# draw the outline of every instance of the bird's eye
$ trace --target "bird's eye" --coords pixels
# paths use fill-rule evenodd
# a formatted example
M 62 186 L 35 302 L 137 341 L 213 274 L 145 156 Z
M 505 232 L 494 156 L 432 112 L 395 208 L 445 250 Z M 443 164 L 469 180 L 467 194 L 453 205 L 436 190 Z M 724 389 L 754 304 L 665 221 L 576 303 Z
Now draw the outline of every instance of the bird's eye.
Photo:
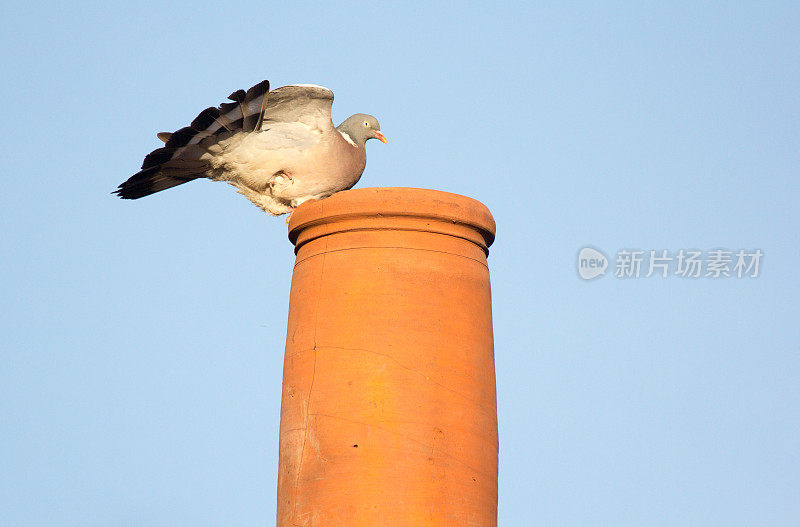
M 365 127 L 369 127 L 369 124 L 366 120 L 364 123 Z

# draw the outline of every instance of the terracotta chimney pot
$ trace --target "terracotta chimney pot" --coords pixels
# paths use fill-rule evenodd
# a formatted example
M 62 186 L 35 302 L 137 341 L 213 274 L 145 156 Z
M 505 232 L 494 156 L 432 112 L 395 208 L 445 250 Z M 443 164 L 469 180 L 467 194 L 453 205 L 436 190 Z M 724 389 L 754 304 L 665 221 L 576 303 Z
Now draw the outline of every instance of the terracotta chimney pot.
M 292 280 L 284 368 L 280 429 L 277 525 L 282 526 L 496 526 L 498 440 L 489 271 L 486 258 L 496 227 L 488 208 L 471 198 L 438 191 L 406 188 L 365 188 L 342 192 L 324 200 L 309 202 L 296 209 L 289 224 L 289 238 L 295 245 L 296 260 Z

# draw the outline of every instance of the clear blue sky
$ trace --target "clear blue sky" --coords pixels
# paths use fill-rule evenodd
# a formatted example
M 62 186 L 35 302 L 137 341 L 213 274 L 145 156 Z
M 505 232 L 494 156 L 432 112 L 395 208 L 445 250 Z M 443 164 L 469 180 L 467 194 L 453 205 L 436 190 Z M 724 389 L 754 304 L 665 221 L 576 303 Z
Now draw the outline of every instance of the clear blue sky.
M 122 202 L 108 193 L 138 169 L 144 155 L 159 144 L 154 133 L 184 127 L 200 110 L 267 77 L 273 85 L 319 83 L 335 90 L 334 121 L 359 111 L 378 115 L 390 144 L 369 143 L 367 170 L 359 186 L 405 186 L 433 188 L 472 196 L 487 204 L 497 219 L 498 237 L 491 254 L 500 435 L 500 524 L 504 526 L 800 526 L 800 331 L 798 303 L 800 292 L 800 9 L 797 2 L 643 2 L 453 5 L 426 2 L 399 8 L 376 2 L 289 3 L 115 2 L 65 4 L 28 1 L 4 5 L 0 18 L 3 117 L 0 270 L 0 526 L 254 526 L 274 523 L 280 385 L 292 256 L 283 220 L 267 217 L 225 185 L 201 181 L 138 201 Z M 764 255 L 758 279 L 604 278 L 583 282 L 576 273 L 576 254 L 588 244 L 612 256 L 620 249 L 761 249 Z

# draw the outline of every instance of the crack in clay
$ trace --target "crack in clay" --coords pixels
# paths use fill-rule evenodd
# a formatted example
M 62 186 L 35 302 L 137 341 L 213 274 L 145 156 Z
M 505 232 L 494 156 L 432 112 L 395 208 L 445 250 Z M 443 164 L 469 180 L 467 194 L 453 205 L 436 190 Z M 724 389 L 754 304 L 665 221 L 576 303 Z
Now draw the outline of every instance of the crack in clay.
M 305 415 L 305 424 L 304 429 L 305 431 L 301 448 L 299 464 L 298 464 L 294 496 L 293 516 L 296 516 L 297 496 L 304 458 L 305 447 L 308 440 L 310 422 L 312 414 L 309 412 L 316 371 L 316 362 L 317 356 L 315 347 L 314 352 L 314 360 L 312 373 L 312 377 L 306 402 Z
M 406 370 L 425 378 L 429 382 L 459 396 L 468 401 L 475 404 L 482 409 L 492 415 L 496 414 L 496 407 L 492 406 L 488 407 L 484 404 L 460 392 L 431 379 L 429 376 L 403 364 L 395 358 L 390 355 L 372 350 L 360 348 L 352 348 L 332 346 L 315 346 L 313 348 L 303 349 L 286 356 L 287 359 L 303 353 L 320 351 L 326 349 L 349 351 L 356 351 L 368 353 L 384 357 L 390 360 L 400 367 Z
M 431 445 L 395 431 L 370 423 L 322 413 L 314 413 L 315 416 L 327 417 L 332 419 L 336 419 L 356 424 L 367 426 L 374 426 L 374 427 L 408 441 L 416 444 L 424 448 L 423 453 L 433 446 Z M 494 476 L 484 472 L 472 466 L 463 460 L 449 453 L 439 450 L 439 454 L 450 459 L 471 470 L 476 473 L 490 478 Z

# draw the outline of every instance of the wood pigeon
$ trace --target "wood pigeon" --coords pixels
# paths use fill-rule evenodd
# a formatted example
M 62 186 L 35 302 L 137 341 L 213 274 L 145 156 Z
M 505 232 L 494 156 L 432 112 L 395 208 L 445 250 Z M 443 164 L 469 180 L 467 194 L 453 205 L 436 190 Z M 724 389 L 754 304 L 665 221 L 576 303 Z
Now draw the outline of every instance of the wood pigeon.
M 271 215 L 289 213 L 307 199 L 321 199 L 354 186 L 360 178 L 366 163 L 365 142 L 372 138 L 387 142 L 375 117 L 365 114 L 352 115 L 335 128 L 330 117 L 334 93 L 325 87 L 313 85 L 291 85 L 270 91 L 267 79 L 247 90 L 237 90 L 228 97 L 231 101 L 203 110 L 191 124 L 172 133 L 156 134 L 166 144 L 145 156 L 141 170 L 119 186 L 115 193 L 123 199 L 137 199 L 200 178 L 228 182 L 253 203 Z

